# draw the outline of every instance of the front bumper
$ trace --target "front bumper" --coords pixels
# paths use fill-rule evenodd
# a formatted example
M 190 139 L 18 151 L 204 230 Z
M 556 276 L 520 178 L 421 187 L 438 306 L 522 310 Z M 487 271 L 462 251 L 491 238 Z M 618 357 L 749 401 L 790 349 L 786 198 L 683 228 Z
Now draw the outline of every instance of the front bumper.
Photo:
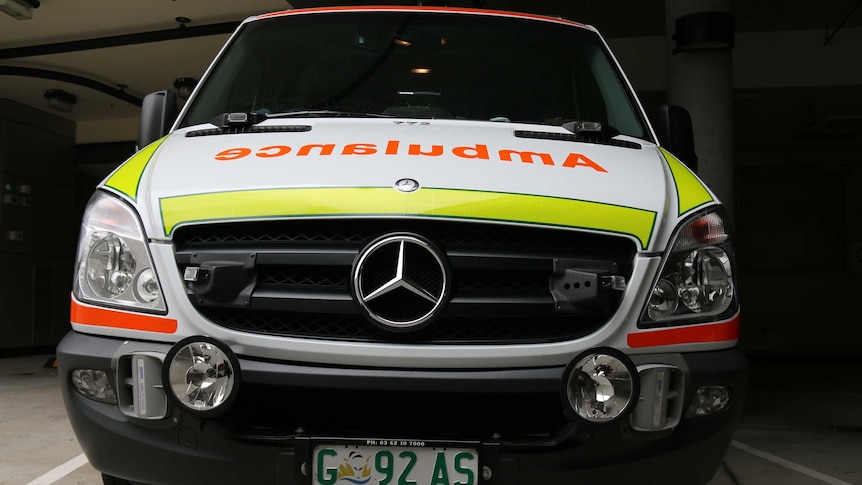
M 208 420 L 196 419 L 171 405 L 164 419 L 145 420 L 128 417 L 118 406 L 89 400 L 73 389 L 70 376 L 73 369 L 97 369 L 116 374 L 118 355 L 138 351 L 166 354 L 169 345 L 125 341 L 70 332 L 58 346 L 57 355 L 67 413 L 84 452 L 96 470 L 135 482 L 164 484 L 200 482 L 212 484 L 245 483 L 308 484 L 307 466 L 314 440 L 327 437 L 381 439 L 398 438 L 449 441 L 469 440 L 478 444 L 482 463 L 491 473 L 491 479 L 477 481 L 489 485 L 565 484 L 610 479 L 617 483 L 695 484 L 708 482 L 720 464 L 740 416 L 747 382 L 747 362 L 739 350 L 636 356 L 637 366 L 670 362 L 684 370 L 683 410 L 687 408 L 698 386 L 722 385 L 731 388 L 730 406 L 711 416 L 682 419 L 670 429 L 650 432 L 634 431 L 627 420 L 615 425 L 583 427 L 564 419 L 559 393 L 563 367 L 490 371 L 419 371 L 310 367 L 293 363 L 262 361 L 240 357 L 242 384 L 239 399 L 224 417 Z

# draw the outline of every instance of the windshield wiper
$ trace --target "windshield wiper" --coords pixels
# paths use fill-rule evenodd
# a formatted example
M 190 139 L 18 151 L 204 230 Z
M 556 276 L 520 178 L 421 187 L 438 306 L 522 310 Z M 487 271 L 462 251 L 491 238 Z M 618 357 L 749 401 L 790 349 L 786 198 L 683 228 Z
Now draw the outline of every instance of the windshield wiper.
M 186 132 L 186 137 L 192 137 L 216 135 L 248 133 L 300 132 L 305 132 L 309 131 L 313 128 L 308 125 L 285 125 L 281 124 L 257 126 L 268 118 L 266 114 L 261 113 L 237 112 L 229 112 L 223 113 L 211 119 L 209 123 L 215 126 L 214 128 L 195 130 Z
M 391 118 L 391 115 L 333 110 L 301 110 L 299 111 L 293 111 L 277 113 L 239 112 L 231 112 L 219 114 L 210 121 L 210 123 L 221 129 L 238 129 L 256 125 L 266 120 L 271 119 L 299 117 L 346 117 L 369 118 Z
M 304 110 L 300 111 L 294 111 L 269 114 L 265 115 L 267 119 L 298 117 L 347 117 L 370 118 L 390 118 L 393 116 L 389 115 L 375 113 L 357 112 L 333 110 Z

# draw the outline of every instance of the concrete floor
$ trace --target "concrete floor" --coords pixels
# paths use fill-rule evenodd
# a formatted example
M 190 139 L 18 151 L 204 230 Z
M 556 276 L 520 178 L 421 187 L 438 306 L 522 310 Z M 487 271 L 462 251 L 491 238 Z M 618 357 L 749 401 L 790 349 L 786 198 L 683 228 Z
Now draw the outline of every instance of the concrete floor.
M 835 360 L 794 361 L 787 359 L 753 359 L 751 385 L 743 419 L 723 466 L 710 485 L 773 485 L 862 484 L 862 361 L 847 362 Z M 49 354 L 0 359 L 0 485 L 97 485 L 102 483 L 100 476 L 86 461 L 67 421 L 59 389 L 56 369 L 44 366 L 53 359 Z

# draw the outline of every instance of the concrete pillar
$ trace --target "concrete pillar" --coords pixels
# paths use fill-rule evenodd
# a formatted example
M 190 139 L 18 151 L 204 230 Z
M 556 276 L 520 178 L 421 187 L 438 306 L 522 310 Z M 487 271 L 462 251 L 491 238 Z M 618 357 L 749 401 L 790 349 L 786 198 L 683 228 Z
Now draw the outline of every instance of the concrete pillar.
M 686 108 L 692 117 L 695 148 L 698 159 L 698 174 L 724 203 L 733 219 L 735 203 L 733 92 L 731 45 L 723 42 L 714 42 L 709 38 L 712 32 L 707 32 L 705 40 L 691 43 L 686 46 L 677 46 L 679 39 L 674 40 L 677 19 L 687 15 L 708 12 L 730 13 L 730 0 L 665 0 L 665 13 L 668 50 L 668 102 Z

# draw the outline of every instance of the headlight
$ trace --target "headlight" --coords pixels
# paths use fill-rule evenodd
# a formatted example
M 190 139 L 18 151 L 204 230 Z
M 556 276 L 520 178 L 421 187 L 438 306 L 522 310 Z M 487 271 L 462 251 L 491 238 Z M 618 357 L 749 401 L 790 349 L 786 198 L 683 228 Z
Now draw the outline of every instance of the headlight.
M 736 310 L 737 304 L 732 258 L 733 252 L 723 215 L 718 212 L 708 212 L 699 215 L 682 225 L 672 240 L 671 248 L 666 255 L 659 276 L 654 285 L 641 320 L 644 324 L 685 323 L 697 323 L 719 316 L 729 316 Z
M 163 371 L 163 380 L 168 395 L 186 410 L 202 417 L 213 417 L 226 411 L 238 393 L 239 383 L 239 361 L 227 345 L 208 337 L 189 337 L 177 343 L 166 355 Z
M 591 423 L 607 423 L 614 422 L 629 412 L 633 407 L 639 394 L 639 382 L 636 367 L 626 355 L 614 349 L 608 348 L 597 348 L 583 353 L 573 359 L 564 373 L 562 395 L 565 408 L 569 416 Z
M 77 268 L 73 291 L 76 298 L 85 302 L 165 313 L 166 306 L 151 259 L 143 229 L 134 210 L 121 200 L 97 191 L 90 200 L 84 214 L 78 245 Z

